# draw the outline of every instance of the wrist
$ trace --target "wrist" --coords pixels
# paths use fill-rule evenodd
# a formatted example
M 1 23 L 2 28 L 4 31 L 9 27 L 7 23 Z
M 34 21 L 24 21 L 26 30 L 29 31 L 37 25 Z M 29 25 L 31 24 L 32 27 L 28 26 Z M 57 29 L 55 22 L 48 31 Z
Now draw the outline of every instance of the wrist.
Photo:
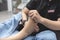
M 40 17 L 39 20 L 40 20 L 39 23 L 44 23 L 44 21 L 45 21 L 43 17 Z

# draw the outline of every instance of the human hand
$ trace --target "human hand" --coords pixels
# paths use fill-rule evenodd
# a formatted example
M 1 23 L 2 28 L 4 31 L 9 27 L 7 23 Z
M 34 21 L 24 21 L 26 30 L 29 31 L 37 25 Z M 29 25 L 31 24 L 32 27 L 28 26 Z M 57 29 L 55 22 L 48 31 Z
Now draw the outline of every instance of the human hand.
M 28 15 L 36 22 L 37 22 L 41 21 L 39 20 L 41 17 L 37 10 L 30 10 Z
M 37 24 L 34 28 L 34 32 L 38 32 L 40 30 Z

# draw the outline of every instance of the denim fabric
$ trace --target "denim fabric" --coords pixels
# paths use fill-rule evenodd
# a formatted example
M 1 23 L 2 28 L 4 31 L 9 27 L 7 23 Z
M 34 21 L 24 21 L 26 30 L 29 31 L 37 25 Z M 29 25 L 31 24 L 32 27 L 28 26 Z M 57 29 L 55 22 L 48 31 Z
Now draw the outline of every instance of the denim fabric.
M 15 15 L 11 18 L 10 19 L 5 21 L 6 22 L 0 23 L 0 38 L 7 37 L 11 35 L 14 35 L 19 32 L 16 30 L 15 30 L 18 24 L 18 23 L 22 18 L 22 16 L 20 12 L 19 13 Z M 57 40 L 56 37 L 55 33 L 49 30 L 45 30 L 47 31 L 43 31 L 37 34 L 35 35 L 37 36 L 29 36 L 23 40 Z
M 10 36 L 8 35 L 14 34 L 12 33 L 16 31 L 15 30 L 18 25 L 18 23 L 22 18 L 21 12 L 19 12 L 19 13 L 15 15 L 11 18 L 10 19 L 5 21 L 2 23 L 0 23 L 0 38 Z
M 29 36 L 23 40 L 57 40 L 55 33 L 49 30 L 45 30 L 47 31 L 43 31 L 37 34 L 35 35 L 37 36 Z

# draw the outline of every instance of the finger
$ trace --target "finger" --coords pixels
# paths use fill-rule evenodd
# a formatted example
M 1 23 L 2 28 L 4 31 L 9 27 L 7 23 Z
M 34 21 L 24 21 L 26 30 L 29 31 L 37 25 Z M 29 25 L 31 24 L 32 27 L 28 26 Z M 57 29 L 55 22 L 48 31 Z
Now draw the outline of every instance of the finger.
M 35 23 L 37 23 L 35 16 L 34 18 L 32 18 Z
M 38 32 L 39 30 L 40 29 L 36 27 L 34 28 L 35 32 Z
M 30 16 L 31 17 L 35 14 L 32 13 L 28 15 Z
M 34 19 L 36 18 L 36 14 L 34 12 L 33 15 L 31 18 Z
M 29 11 L 29 14 L 34 13 L 33 11 Z
M 39 26 L 38 28 L 37 24 L 35 28 L 37 28 L 38 30 Z
M 35 11 L 32 10 L 28 12 L 30 13 L 29 14 L 33 13 Z
M 34 15 L 30 17 L 33 19 L 36 17 Z

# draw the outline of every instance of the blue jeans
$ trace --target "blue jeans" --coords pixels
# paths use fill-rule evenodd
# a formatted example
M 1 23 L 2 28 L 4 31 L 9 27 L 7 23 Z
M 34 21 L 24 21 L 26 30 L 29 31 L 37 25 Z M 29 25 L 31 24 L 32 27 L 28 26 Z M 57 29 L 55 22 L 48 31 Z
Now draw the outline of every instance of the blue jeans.
M 19 13 L 15 15 L 11 18 L 10 19 L 5 21 L 6 22 L 0 23 L 0 38 L 7 37 L 11 35 L 13 35 L 19 32 L 16 30 L 15 30 L 18 25 L 19 22 L 22 18 L 22 16 L 20 12 Z M 57 40 L 56 37 L 55 33 L 51 31 L 47 30 L 48 31 L 39 32 L 41 33 L 36 34 L 36 36 L 29 36 L 23 40 Z
M 29 36 L 23 40 L 57 40 L 55 33 L 49 30 L 45 30 L 47 31 L 43 31 L 37 34 L 35 35 L 37 36 Z
M 12 16 L 13 17 L 1 23 L 0 24 L 0 38 L 7 37 L 11 35 L 15 34 L 19 31 L 15 30 L 18 25 L 19 22 L 22 18 L 21 12 L 17 13 L 16 15 Z

